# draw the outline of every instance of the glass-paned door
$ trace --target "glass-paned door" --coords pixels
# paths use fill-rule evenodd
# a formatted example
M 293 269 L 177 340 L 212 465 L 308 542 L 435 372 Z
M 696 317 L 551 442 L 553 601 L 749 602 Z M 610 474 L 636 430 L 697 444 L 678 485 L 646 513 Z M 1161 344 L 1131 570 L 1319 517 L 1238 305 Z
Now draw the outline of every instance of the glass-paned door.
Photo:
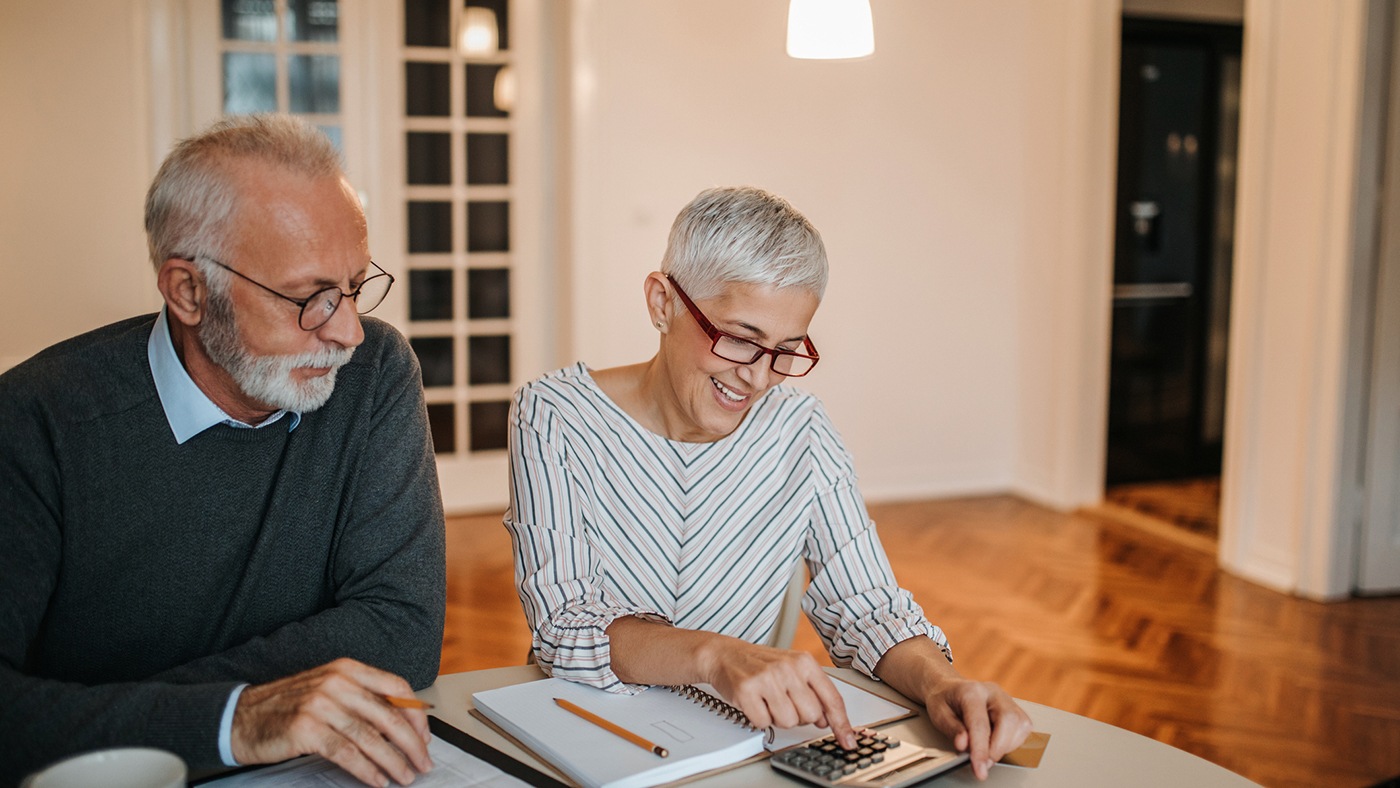
M 300 115 L 320 127 L 343 152 L 341 6 L 337 0 L 219 0 L 219 64 L 222 114 L 288 112 Z
M 188 0 L 184 6 L 185 50 L 171 54 L 168 80 L 185 84 L 171 104 L 170 139 L 196 131 L 226 113 L 283 111 L 301 115 L 323 129 L 345 153 L 347 173 L 366 207 L 371 254 L 399 282 L 373 316 L 391 323 L 407 337 L 420 362 L 444 503 L 449 512 L 503 507 L 507 500 L 506 423 L 513 388 L 555 366 L 547 345 L 554 329 L 552 311 L 542 307 L 552 286 L 542 273 L 550 209 L 545 202 L 543 74 L 545 55 L 539 39 L 546 11 L 538 0 Z
M 397 208 L 403 223 L 405 330 L 421 364 L 433 438 L 448 509 L 505 503 L 505 456 L 510 396 L 523 378 L 520 360 L 521 255 L 517 235 L 522 193 L 513 162 L 519 161 L 512 9 L 508 0 L 397 0 L 401 24 L 396 69 L 402 100 L 396 111 L 402 155 L 397 167 L 386 168 L 401 196 Z

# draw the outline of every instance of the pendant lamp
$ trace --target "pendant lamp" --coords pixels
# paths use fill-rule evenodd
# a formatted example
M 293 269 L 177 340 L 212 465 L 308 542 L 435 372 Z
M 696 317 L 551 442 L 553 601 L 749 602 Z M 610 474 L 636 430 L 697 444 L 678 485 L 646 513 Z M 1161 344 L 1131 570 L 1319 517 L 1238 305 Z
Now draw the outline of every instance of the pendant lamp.
M 499 48 L 498 29 L 495 11 L 489 8 L 474 6 L 467 6 L 463 10 L 459 25 L 458 46 L 460 53 L 465 57 L 487 57 L 496 55 Z
M 850 59 L 872 55 L 874 51 L 873 23 L 869 0 L 790 0 L 786 48 L 788 56 L 801 59 Z

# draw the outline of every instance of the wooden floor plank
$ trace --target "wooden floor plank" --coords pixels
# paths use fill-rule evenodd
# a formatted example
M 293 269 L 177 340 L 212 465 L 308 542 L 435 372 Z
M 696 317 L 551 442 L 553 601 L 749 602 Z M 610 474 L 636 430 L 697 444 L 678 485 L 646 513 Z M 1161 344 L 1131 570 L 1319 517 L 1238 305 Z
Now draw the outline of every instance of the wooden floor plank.
M 1213 556 L 1102 518 L 1060 514 L 1008 495 L 869 507 L 898 578 L 949 636 L 958 667 L 965 675 L 999 682 L 1013 695 L 1101 720 L 1171 744 L 1273 788 L 1328 786 L 1360 788 L 1400 774 L 1400 597 L 1321 604 L 1270 591 L 1217 570 Z M 523 663 L 531 642 L 514 588 L 510 541 L 497 514 L 448 519 L 448 615 L 442 662 L 443 673 Z M 803 621 L 795 644 L 829 665 L 815 632 Z

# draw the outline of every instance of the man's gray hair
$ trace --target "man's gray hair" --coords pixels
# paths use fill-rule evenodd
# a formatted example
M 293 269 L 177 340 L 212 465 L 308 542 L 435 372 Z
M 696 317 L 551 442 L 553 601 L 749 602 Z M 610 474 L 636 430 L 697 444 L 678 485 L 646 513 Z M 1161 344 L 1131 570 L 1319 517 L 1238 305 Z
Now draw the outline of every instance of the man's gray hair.
M 693 301 L 718 296 L 728 284 L 743 283 L 781 287 L 802 287 L 822 299 L 828 278 L 826 252 L 820 234 L 807 219 L 782 197 L 754 187 L 729 187 L 704 190 L 679 213 L 671 230 L 661 270 L 680 282 Z
M 266 162 L 309 177 L 343 177 L 341 155 L 324 133 L 305 121 L 286 114 L 261 114 L 226 117 L 196 136 L 180 141 L 166 158 L 148 191 L 145 209 L 145 224 L 151 262 L 157 272 L 170 257 L 227 259 L 231 243 L 228 234 L 240 200 L 232 168 L 241 160 Z M 208 275 L 217 268 L 200 260 L 199 267 L 215 290 L 226 277 Z

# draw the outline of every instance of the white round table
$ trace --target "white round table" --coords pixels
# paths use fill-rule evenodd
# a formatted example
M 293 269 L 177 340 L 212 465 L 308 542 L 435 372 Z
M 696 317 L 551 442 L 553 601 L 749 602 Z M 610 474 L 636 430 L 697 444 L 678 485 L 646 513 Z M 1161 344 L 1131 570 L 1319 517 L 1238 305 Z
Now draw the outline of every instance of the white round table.
M 1047 788 L 1138 786 L 1144 788 L 1243 788 L 1257 784 L 1196 756 L 1132 732 L 1057 709 L 1025 701 L 1018 701 L 1031 717 L 1036 730 L 1052 735 L 1038 768 L 1030 769 L 996 764 L 986 782 L 979 782 L 966 766 L 925 783 L 931 788 L 960 785 L 1003 786 L 1032 786 Z M 443 675 L 432 686 L 418 693 L 419 698 L 434 704 L 433 715 L 493 747 L 567 783 L 567 778 L 472 715 L 471 695 L 475 692 L 545 678 L 539 669 L 530 665 Z M 765 761 L 743 766 L 687 784 L 700 788 L 798 788 L 807 784 L 775 772 Z M 912 743 L 950 749 L 947 739 L 934 730 L 921 710 L 919 716 L 882 728 Z M 827 669 L 833 675 L 898 702 L 914 706 L 890 688 L 848 669 Z

